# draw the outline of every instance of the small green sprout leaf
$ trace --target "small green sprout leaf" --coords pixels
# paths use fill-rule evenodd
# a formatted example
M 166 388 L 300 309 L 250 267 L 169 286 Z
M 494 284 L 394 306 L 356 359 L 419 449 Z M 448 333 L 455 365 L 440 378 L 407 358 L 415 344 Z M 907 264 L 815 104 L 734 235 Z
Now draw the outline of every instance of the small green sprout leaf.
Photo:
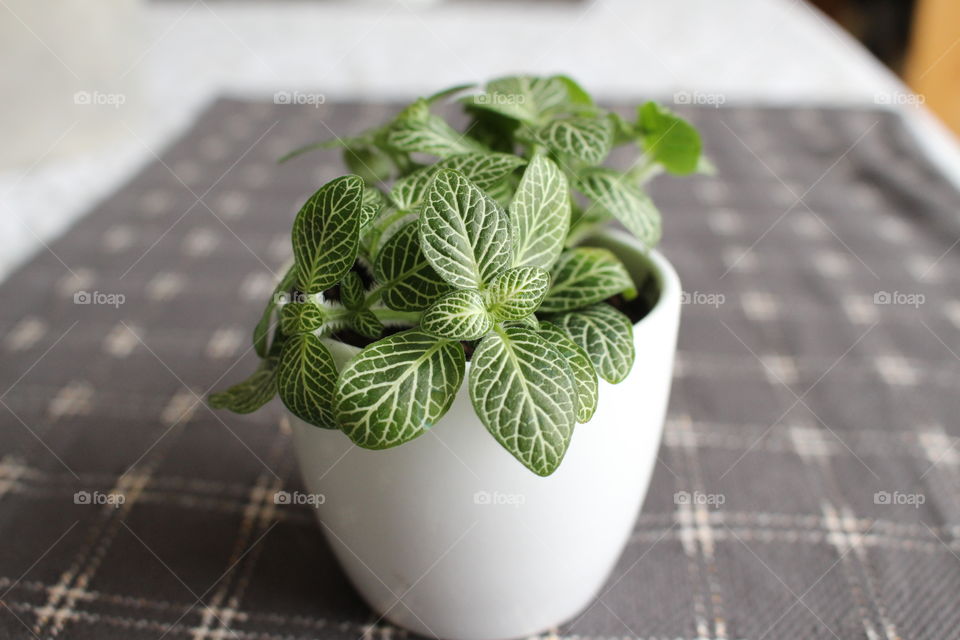
M 575 381 L 575 387 L 577 403 L 577 422 L 586 423 L 591 419 L 598 405 L 598 379 L 596 371 L 588 356 L 569 336 L 563 329 L 549 322 L 540 322 L 539 327 L 539 334 L 550 344 L 559 351 L 570 370 Z
M 615 384 L 625 379 L 633 365 L 635 357 L 632 328 L 629 318 L 606 303 L 600 303 L 584 309 L 548 318 L 566 331 L 577 345 L 587 353 L 597 372 L 603 379 Z
M 378 188 L 368 186 L 364 188 L 360 213 L 360 227 L 363 228 L 378 216 L 386 203 L 383 193 Z
M 320 338 L 310 333 L 301 333 L 288 338 L 280 356 L 277 368 L 277 387 L 282 401 L 292 413 L 308 423 L 318 427 L 333 429 L 337 427 L 333 414 L 333 393 L 337 378 L 336 367 L 332 355 Z
M 356 445 L 371 449 L 383 449 L 399 445 L 422 434 L 436 423 L 448 410 L 462 382 L 465 365 L 464 351 L 460 343 L 438 339 L 423 332 L 412 330 L 387 337 L 366 347 L 345 367 L 337 384 L 336 417 L 341 429 Z
M 669 172 L 680 175 L 690 174 L 698 170 L 702 146 L 701 138 L 696 129 L 685 120 L 674 114 L 666 108 L 654 102 L 648 102 L 638 108 L 638 128 L 642 131 L 644 149 Z
M 384 325 L 373 311 L 369 309 L 362 309 L 351 315 L 349 323 L 352 328 L 359 334 L 372 339 L 378 338 L 382 334 L 384 329 Z
M 620 293 L 634 288 L 634 283 L 621 262 L 609 250 L 598 248 L 579 247 L 565 251 L 553 269 L 552 284 L 541 306 L 543 313 L 558 313 L 588 306 Z
M 500 273 L 490 282 L 485 291 L 487 298 L 490 312 L 498 321 L 516 321 L 530 316 L 540 305 L 550 285 L 550 277 L 547 271 L 538 267 L 516 267 Z
M 490 334 L 481 341 L 473 355 L 469 383 L 470 396 L 477 415 L 496 440 L 529 469 L 541 476 L 551 475 L 560 463 L 567 449 L 576 419 L 576 400 L 571 378 L 560 353 L 533 329 L 522 326 L 508 326 Z
M 586 171 L 580 178 L 576 187 L 595 203 L 612 214 L 631 232 L 647 246 L 652 247 L 659 241 L 661 233 L 661 219 L 660 214 L 647 194 L 634 184 L 624 175 L 610 169 L 594 168 Z
M 570 196 L 566 178 L 556 164 L 543 155 L 537 155 L 527 166 L 510 206 L 510 218 L 514 239 L 514 264 L 519 265 L 536 266 L 548 268 L 555 262 L 563 247 L 570 224 Z
M 381 283 L 383 303 L 392 309 L 399 311 L 422 311 L 451 288 L 436 272 L 426 258 L 420 248 L 418 224 L 415 220 L 404 226 L 386 241 L 376 257 L 374 268 L 376 279 Z
M 360 213 L 364 184 L 358 176 L 345 176 L 335 179 L 322 187 L 310 198 L 297 215 L 292 232 L 293 250 L 296 261 L 299 287 L 306 293 L 320 292 L 334 285 L 354 265 L 359 245 Z
M 441 338 L 464 341 L 475 340 L 487 334 L 492 326 L 492 320 L 486 308 L 483 297 L 477 290 L 463 289 L 454 291 L 442 297 L 426 310 L 421 321 L 421 328 L 426 332 Z
M 428 192 L 420 217 L 420 240 L 423 253 L 439 275 L 452 285 L 461 288 L 478 288 L 508 266 L 511 260 L 510 231 L 509 220 L 500 205 L 456 171 L 444 169 L 438 172 Z
M 281 307 L 280 316 L 280 327 L 282 332 L 289 336 L 301 333 L 312 332 L 321 327 L 324 321 L 323 309 L 312 300 L 288 302 Z
M 356 271 L 348 271 L 344 276 L 340 283 L 340 297 L 341 301 L 346 308 L 352 310 L 356 310 L 364 307 L 365 297 L 365 292 L 362 279 Z

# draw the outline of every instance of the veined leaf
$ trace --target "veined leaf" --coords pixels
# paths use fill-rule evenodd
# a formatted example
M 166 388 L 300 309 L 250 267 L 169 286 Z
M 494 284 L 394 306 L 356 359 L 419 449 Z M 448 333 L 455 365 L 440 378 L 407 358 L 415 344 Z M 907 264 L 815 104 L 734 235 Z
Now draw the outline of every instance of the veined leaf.
M 393 172 L 394 164 L 390 157 L 384 151 L 374 144 L 368 145 L 348 146 L 342 150 L 342 160 L 350 172 L 360 177 L 367 183 L 377 183 L 389 178 Z
M 643 133 L 644 148 L 671 173 L 683 175 L 695 172 L 698 168 L 702 145 L 700 136 L 696 129 L 686 121 L 655 102 L 648 102 L 638 108 L 638 124 Z
M 458 132 L 448 125 L 444 119 L 437 115 L 418 111 L 415 115 L 406 117 L 402 114 L 391 127 L 387 137 L 387 143 L 397 150 L 412 153 L 416 152 L 445 157 L 457 154 L 484 151 L 483 147 L 474 140 Z
M 556 164 L 544 155 L 537 155 L 527 166 L 510 206 L 510 220 L 513 231 L 515 252 L 514 263 L 518 265 L 535 266 L 549 268 L 560 254 L 570 223 L 570 196 L 566 178 Z
M 612 383 L 617 383 L 625 379 L 633 365 L 635 354 L 631 321 L 626 316 L 606 303 L 600 303 L 587 308 L 550 318 L 550 320 L 564 329 L 578 346 L 586 352 L 600 377 Z
M 420 248 L 418 224 L 415 220 L 408 223 L 386 241 L 376 257 L 374 266 L 375 276 L 383 288 L 382 300 L 389 308 L 400 311 L 422 311 L 451 288 L 436 272 L 427 260 Z
M 485 152 L 456 155 L 445 159 L 438 163 L 440 168 L 456 170 L 481 189 L 486 191 L 492 188 L 513 171 L 526 163 L 525 159 L 517 155 L 504 153 Z
M 311 332 L 319 328 L 324 322 L 323 309 L 313 301 L 289 302 L 281 307 L 280 316 L 280 327 L 282 332 L 289 336 L 301 333 Z
M 598 401 L 598 379 L 597 374 L 588 356 L 569 336 L 564 330 L 549 322 L 540 322 L 539 327 L 539 334 L 550 344 L 559 351 L 570 370 L 575 382 L 575 387 L 577 403 L 577 422 L 586 423 L 591 419 L 597 407 Z
M 498 274 L 488 285 L 485 291 L 490 311 L 496 319 L 503 321 L 514 321 L 523 319 L 537 310 L 545 296 L 550 283 L 549 273 L 541 268 L 528 266 L 509 269 Z
M 350 319 L 350 326 L 358 333 L 366 337 L 374 339 L 379 337 L 384 332 L 384 325 L 372 310 L 368 309 L 361 309 L 352 315 Z
M 555 120 L 539 131 L 538 135 L 551 149 L 565 155 L 571 156 L 591 165 L 596 165 L 602 162 L 609 152 L 612 144 L 612 125 L 607 119 L 585 118 L 580 117 L 559 120 Z
M 506 176 L 527 162 L 521 157 L 511 154 L 486 152 L 461 154 L 449 157 L 431 166 L 422 168 L 407 176 L 398 180 L 391 190 L 391 197 L 398 208 L 411 210 L 421 203 L 433 178 L 440 169 L 452 169 L 458 171 L 482 190 L 486 191 L 494 187 Z
M 420 324 L 422 330 L 438 337 L 454 340 L 475 340 L 488 333 L 492 326 L 492 320 L 486 308 L 483 297 L 478 291 L 470 289 L 460 289 L 445 295 L 428 308 L 422 317 Z
M 567 449 L 576 419 L 576 401 L 570 375 L 559 352 L 538 334 L 536 330 L 521 326 L 509 326 L 489 335 L 480 342 L 472 358 L 469 385 L 471 400 L 480 420 L 499 442 L 529 469 L 541 476 L 550 475 L 560 463 Z
M 365 298 L 365 292 L 363 283 L 361 278 L 356 271 L 348 271 L 344 276 L 339 285 L 340 289 L 340 299 L 344 306 L 349 309 L 354 310 L 360 309 L 364 306 Z
M 420 217 L 420 240 L 423 253 L 439 275 L 457 288 L 477 288 L 492 279 L 494 275 L 508 267 L 511 260 L 511 249 L 509 220 L 500 205 L 456 171 L 444 169 L 438 172 L 429 190 Z
M 478 108 L 496 112 L 514 119 L 533 124 L 539 124 L 547 116 L 561 109 L 567 104 L 569 95 L 565 82 L 555 77 L 512 76 L 493 80 L 487 84 L 485 92 L 468 98 L 468 103 Z
M 553 269 L 552 284 L 541 306 L 543 313 L 556 313 L 586 307 L 634 287 L 634 283 L 621 262 L 609 250 L 598 248 L 578 247 L 564 252 Z
M 336 387 L 337 373 L 333 357 L 320 338 L 311 333 L 301 333 L 288 338 L 280 356 L 277 368 L 277 387 L 282 401 L 292 413 L 308 423 L 318 427 L 333 429 L 337 427 L 333 414 L 334 391 Z
M 224 391 L 209 395 L 209 404 L 215 409 L 225 409 L 242 414 L 251 413 L 262 407 L 277 394 L 276 371 L 277 364 L 286 336 L 276 333 L 268 356 L 261 361 L 256 371 L 245 380 L 230 387 Z
M 347 365 L 340 377 L 337 387 L 336 417 L 341 429 L 359 446 L 371 449 L 383 449 L 399 445 L 420 435 L 435 424 L 449 408 L 463 379 L 465 357 L 462 346 L 456 342 L 441 340 L 419 331 L 411 330 L 387 337 L 366 347 Z
M 608 211 L 649 248 L 657 244 L 661 235 L 661 216 L 649 196 L 638 187 L 630 183 L 627 177 L 610 169 L 597 168 L 587 170 L 581 177 L 577 185 L 578 189 L 597 204 Z
M 262 358 L 266 357 L 269 350 L 268 338 L 274 311 L 278 303 L 278 296 L 288 293 L 295 283 L 297 274 L 296 264 L 290 266 L 275 288 L 253 332 L 253 343 L 257 354 Z
M 299 287 L 308 294 L 322 291 L 337 283 L 352 266 L 356 258 L 359 243 L 360 211 L 364 184 L 358 176 L 344 176 L 328 183 L 317 191 L 302 208 L 295 219 L 292 232 L 293 250 L 296 261 Z
M 412 210 L 421 203 L 436 172 L 435 165 L 419 168 L 412 173 L 397 180 L 391 189 L 390 196 L 396 207 L 403 210 Z
M 376 218 L 386 203 L 384 196 L 380 190 L 374 187 L 368 186 L 364 188 L 361 205 L 360 214 L 360 228 L 364 227 Z

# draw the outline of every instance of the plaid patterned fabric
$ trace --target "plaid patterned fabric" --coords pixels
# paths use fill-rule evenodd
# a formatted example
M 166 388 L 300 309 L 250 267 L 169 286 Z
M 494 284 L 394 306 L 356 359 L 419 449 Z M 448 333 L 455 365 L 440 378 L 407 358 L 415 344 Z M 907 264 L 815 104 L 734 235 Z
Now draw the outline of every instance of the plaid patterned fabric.
M 597 602 L 556 634 L 584 638 L 956 638 L 960 624 L 960 447 L 958 260 L 958 195 L 921 156 L 894 115 L 842 110 L 723 108 L 685 111 L 702 127 L 719 176 L 657 180 L 654 192 L 665 214 L 665 251 L 680 272 L 686 295 L 674 389 L 663 446 L 645 507 L 618 567 Z M 332 151 L 277 167 L 274 158 L 305 141 L 354 131 L 388 114 L 383 105 L 290 106 L 223 100 L 211 106 L 189 133 L 0 287 L 0 636 L 6 638 L 166 638 L 268 640 L 389 637 L 403 633 L 380 622 L 360 601 L 329 553 L 309 507 L 273 504 L 274 491 L 299 488 L 287 424 L 277 403 L 249 417 L 213 412 L 200 401 L 206 390 L 243 378 L 255 365 L 248 334 L 289 252 L 288 229 L 298 205 L 322 182 L 344 172 Z

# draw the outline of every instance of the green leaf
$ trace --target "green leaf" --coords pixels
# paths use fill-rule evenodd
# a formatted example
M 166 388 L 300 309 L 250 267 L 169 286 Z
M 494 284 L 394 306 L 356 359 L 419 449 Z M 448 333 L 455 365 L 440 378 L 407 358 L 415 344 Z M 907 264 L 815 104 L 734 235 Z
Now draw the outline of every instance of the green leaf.
M 508 266 L 511 260 L 510 223 L 501 206 L 458 172 L 444 169 L 438 172 L 429 190 L 420 217 L 420 240 L 423 253 L 440 276 L 457 288 L 478 288 Z
M 277 388 L 284 404 L 294 415 L 315 426 L 334 430 L 337 426 L 332 411 L 337 372 L 333 357 L 320 338 L 310 333 L 303 333 L 289 337 L 283 348 L 277 367 Z
M 576 419 L 576 401 L 569 373 L 559 352 L 555 349 L 534 330 L 523 326 L 509 326 L 489 335 L 480 342 L 472 358 L 469 385 L 471 400 L 480 420 L 499 442 L 529 469 L 541 476 L 550 475 L 560 463 L 567 449 Z
M 586 423 L 591 419 L 597 407 L 599 394 L 597 373 L 586 352 L 575 343 L 564 330 L 549 322 L 540 322 L 539 327 L 539 334 L 551 345 L 560 352 L 574 379 L 577 403 L 577 422 Z
M 291 265 L 274 290 L 253 332 L 253 343 L 257 354 L 262 358 L 266 357 L 269 349 L 268 338 L 274 311 L 281 295 L 288 294 L 290 290 L 295 284 L 297 273 L 296 265 Z
M 527 162 L 524 158 L 513 154 L 487 152 L 456 155 L 443 160 L 438 163 L 439 168 L 456 170 L 482 190 L 486 191 L 497 185 L 502 179 Z
M 419 225 L 415 220 L 404 226 L 386 241 L 376 257 L 374 266 L 375 276 L 382 286 L 382 300 L 389 308 L 400 311 L 422 311 L 451 288 L 436 272 L 421 251 L 419 241 Z
M 557 165 L 544 155 L 537 155 L 527 166 L 510 206 L 510 218 L 514 239 L 514 261 L 515 265 L 537 266 L 548 268 L 555 262 L 562 249 L 570 225 L 570 196 L 566 178 Z
M 702 142 L 699 134 L 693 126 L 666 108 L 654 102 L 648 102 L 638 108 L 638 125 L 643 133 L 644 148 L 671 173 L 682 175 L 693 173 L 697 170 L 702 149 Z
M 486 308 L 484 298 L 477 290 L 463 289 L 454 291 L 442 297 L 426 310 L 420 322 L 421 328 L 426 332 L 441 338 L 464 341 L 475 340 L 487 334 L 493 325 L 492 320 Z
M 577 247 L 563 253 L 554 268 L 552 276 L 552 285 L 541 306 L 543 313 L 556 313 L 585 307 L 601 301 L 626 290 L 634 288 L 634 283 L 621 262 L 608 250 L 599 248 Z
M 661 235 L 661 216 L 649 196 L 637 186 L 632 184 L 626 176 L 610 169 L 596 168 L 585 172 L 578 181 L 577 188 L 595 203 L 608 211 L 624 225 L 628 230 L 649 247 L 656 245 Z
M 474 140 L 458 132 L 448 125 L 444 119 L 428 111 L 425 106 L 419 107 L 419 103 L 415 103 L 402 113 L 391 127 L 387 137 L 387 143 L 396 150 L 412 153 L 424 153 L 444 157 L 465 153 L 484 151 L 483 147 Z
M 345 367 L 338 381 L 336 415 L 341 428 L 354 443 L 367 449 L 383 449 L 399 445 L 422 434 L 439 420 L 449 408 L 462 382 L 466 358 L 462 346 L 456 342 L 440 340 L 420 331 L 411 330 L 387 337 L 366 347 Z
M 551 114 L 561 109 L 567 104 L 569 96 L 566 84 L 556 77 L 545 78 L 528 76 L 512 76 L 494 80 L 488 83 L 485 92 L 468 98 L 468 103 L 475 107 L 495 112 L 523 122 L 538 124 Z
M 364 227 L 376 218 L 386 204 L 385 198 L 380 190 L 374 187 L 368 186 L 364 188 L 360 212 L 360 228 Z
M 312 332 L 322 326 L 324 321 L 323 309 L 314 302 L 308 301 L 289 302 L 281 307 L 280 316 L 280 327 L 282 332 L 288 336 L 301 333 Z
M 292 235 L 294 256 L 296 260 L 299 287 L 308 294 L 322 291 L 337 283 L 352 266 L 356 258 L 359 243 L 360 213 L 364 183 L 358 176 L 344 176 L 328 183 L 317 191 L 300 210 L 294 222 Z
M 422 201 L 433 178 L 440 169 L 452 169 L 458 171 L 484 191 L 491 189 L 504 178 L 526 162 L 522 157 L 511 154 L 489 153 L 468 153 L 449 157 L 431 166 L 422 168 L 397 181 L 391 191 L 391 198 L 398 208 L 410 210 L 418 206 Z
M 555 120 L 539 131 L 538 135 L 551 149 L 564 155 L 571 156 L 591 165 L 595 165 L 601 163 L 610 151 L 612 140 L 612 130 L 611 123 L 606 119 L 588 118 L 581 117 L 559 120 Z
M 356 332 L 366 337 L 376 339 L 384 332 L 384 325 L 372 310 L 368 309 L 362 309 L 354 313 L 350 318 L 350 325 Z
M 547 271 L 538 267 L 516 267 L 498 274 L 489 284 L 485 291 L 490 311 L 497 320 L 506 321 L 521 320 L 536 311 L 547 292 L 550 282 L 550 277 Z
M 247 379 L 230 387 L 224 391 L 216 393 L 210 395 L 208 400 L 211 407 L 218 409 L 225 409 L 241 414 L 252 413 L 263 406 L 277 394 L 276 375 L 277 355 L 285 338 L 279 335 L 271 349 L 272 355 L 262 360 L 256 371 Z
M 589 112 L 595 111 L 595 104 L 593 99 L 587 91 L 573 79 L 565 75 L 558 75 L 553 77 L 566 86 L 568 97 L 568 102 L 578 110 Z
M 587 308 L 553 317 L 549 319 L 567 332 L 576 344 L 586 352 L 601 378 L 615 384 L 625 379 L 633 365 L 635 354 L 633 339 L 633 328 L 629 318 L 606 303 L 600 303 Z
M 421 203 L 436 172 L 434 165 L 421 168 L 406 176 L 396 181 L 390 191 L 390 197 L 398 209 L 412 210 Z
M 340 300 L 347 309 L 354 310 L 362 308 L 365 302 L 365 291 L 362 279 L 356 271 L 348 271 L 344 276 L 340 283 Z

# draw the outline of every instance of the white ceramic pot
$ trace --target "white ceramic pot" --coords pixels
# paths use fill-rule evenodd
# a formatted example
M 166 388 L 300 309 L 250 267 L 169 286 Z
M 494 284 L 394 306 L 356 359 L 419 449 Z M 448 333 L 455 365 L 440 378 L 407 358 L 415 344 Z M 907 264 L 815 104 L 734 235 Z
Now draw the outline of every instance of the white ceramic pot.
M 618 386 L 600 382 L 599 408 L 590 423 L 576 426 L 568 452 L 556 473 L 540 478 L 525 468 L 496 442 L 474 415 L 465 382 L 448 413 L 429 433 L 396 448 L 373 452 L 354 446 L 345 435 L 293 420 L 296 453 L 307 491 L 325 496 L 317 512 L 324 534 L 349 578 L 372 608 L 392 623 L 424 635 L 453 640 L 497 640 L 531 635 L 572 619 L 592 602 L 607 580 L 626 543 L 647 490 L 657 454 L 671 380 L 681 300 L 680 282 L 672 266 L 656 251 L 645 253 L 630 237 L 610 231 L 589 242 L 616 252 L 636 279 L 653 269 L 662 288 L 656 307 L 633 328 L 637 359 L 630 375 Z M 340 366 L 358 350 L 340 343 L 329 343 Z

